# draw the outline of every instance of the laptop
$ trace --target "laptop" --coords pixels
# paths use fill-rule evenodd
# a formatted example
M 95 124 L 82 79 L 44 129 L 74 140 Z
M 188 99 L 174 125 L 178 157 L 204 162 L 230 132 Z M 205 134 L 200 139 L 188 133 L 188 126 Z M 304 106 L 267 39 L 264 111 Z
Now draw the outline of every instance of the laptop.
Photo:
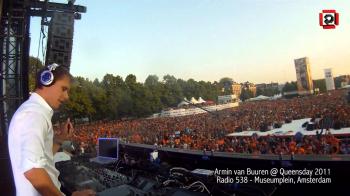
M 119 156 L 119 139 L 117 138 L 98 138 L 97 151 L 97 157 L 93 158 L 90 159 L 90 162 L 94 162 L 100 164 L 110 164 L 114 163 L 118 160 Z

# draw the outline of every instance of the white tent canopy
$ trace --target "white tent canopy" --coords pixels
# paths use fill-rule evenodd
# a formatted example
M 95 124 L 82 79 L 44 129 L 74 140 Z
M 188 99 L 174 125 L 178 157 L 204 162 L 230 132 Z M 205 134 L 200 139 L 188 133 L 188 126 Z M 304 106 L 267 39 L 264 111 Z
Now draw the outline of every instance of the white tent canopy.
M 343 89 L 348 88 L 350 88 L 350 85 L 346 85 L 342 87 Z
M 259 96 L 252 98 L 248 99 L 248 101 L 252 101 L 267 100 L 271 98 L 263 95 L 259 95 Z
M 189 103 L 185 101 L 181 101 L 178 105 L 178 107 L 180 107 L 184 105 L 189 105 Z
M 198 102 L 193 96 L 190 101 L 192 104 L 198 104 Z
M 198 102 L 199 103 L 205 103 L 206 101 L 201 98 L 203 97 L 199 97 Z
M 282 94 L 279 94 L 275 95 L 272 97 L 270 98 L 274 100 L 282 98 Z

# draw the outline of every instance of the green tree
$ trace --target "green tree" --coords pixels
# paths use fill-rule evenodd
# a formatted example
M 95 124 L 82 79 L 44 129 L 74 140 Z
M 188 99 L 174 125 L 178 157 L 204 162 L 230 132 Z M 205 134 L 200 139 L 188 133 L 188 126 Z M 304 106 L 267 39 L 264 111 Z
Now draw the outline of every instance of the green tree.
M 219 83 L 223 85 L 223 87 L 227 86 L 231 86 L 233 83 L 233 79 L 229 77 L 224 77 L 220 79 L 219 82 Z
M 92 117 L 91 115 L 91 120 L 101 120 L 105 118 L 108 111 L 108 105 L 106 104 L 107 100 L 107 97 L 106 92 L 101 86 L 98 80 L 96 79 L 95 78 L 94 82 L 87 81 L 86 83 L 86 87 L 88 92 L 88 96 L 90 97 L 92 104 L 94 107 L 96 111 L 94 115 Z
M 293 82 L 288 83 L 290 82 L 286 82 L 282 90 L 282 92 L 286 92 L 297 91 L 297 82 L 295 82 L 291 81 Z
M 119 105 L 127 92 L 127 88 L 123 80 L 120 76 L 115 76 L 111 74 L 106 74 L 101 82 L 101 87 L 105 90 L 106 94 L 106 100 L 105 104 L 108 106 L 106 115 L 106 119 L 116 119 L 120 117 L 120 113 L 124 113 L 128 114 L 128 112 L 123 111 L 119 111 Z
M 150 110 L 154 113 L 160 112 L 163 108 L 164 106 L 161 101 L 161 98 L 164 87 L 164 84 L 160 83 L 159 80 L 158 76 L 154 75 L 149 75 L 145 81 L 144 85 L 145 87 L 146 94 L 150 102 L 149 101 L 150 106 Z
M 173 76 L 169 75 L 165 75 L 163 78 L 164 84 L 164 88 L 162 89 L 162 93 L 161 100 L 163 104 L 169 107 L 174 107 L 182 100 L 184 96 L 180 85 L 177 83 L 177 79 Z
M 148 87 L 153 87 L 159 85 L 159 79 L 157 75 L 149 75 L 146 79 L 144 85 Z
M 28 81 L 29 87 L 29 91 L 33 91 L 35 90 L 36 76 L 37 72 L 44 67 L 44 66 L 41 60 L 35 57 L 31 56 L 29 58 L 29 83 Z
M 88 117 L 90 118 L 96 113 L 95 106 L 94 108 L 88 92 L 89 89 L 86 84 L 89 82 L 84 79 L 85 78 L 79 77 L 75 77 L 74 79 L 74 83 L 71 87 L 69 99 L 69 101 L 65 104 L 63 109 L 64 113 L 68 114 L 69 117 L 78 118 Z
M 240 98 L 243 102 L 244 101 L 250 98 L 253 98 L 254 96 L 253 92 L 248 89 L 244 88 L 243 88 L 241 92 Z
M 257 88 L 257 96 L 261 95 L 268 96 L 270 97 L 275 95 L 280 94 L 280 92 L 278 88 L 267 88 L 261 89 L 263 88 Z
M 223 91 L 221 90 L 223 95 L 228 95 L 232 94 L 232 89 L 233 79 L 228 77 L 224 77 L 220 79 L 219 82 L 219 88 L 222 89 L 223 89 Z
M 136 80 L 136 76 L 132 74 L 130 74 L 126 77 L 125 82 L 125 83 L 129 88 L 133 88 L 136 84 L 137 82 Z

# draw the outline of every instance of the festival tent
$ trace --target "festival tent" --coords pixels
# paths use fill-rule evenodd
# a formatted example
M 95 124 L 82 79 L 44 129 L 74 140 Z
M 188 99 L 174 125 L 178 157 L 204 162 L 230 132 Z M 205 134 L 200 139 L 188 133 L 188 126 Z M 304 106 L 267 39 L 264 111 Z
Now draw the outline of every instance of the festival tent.
M 252 98 L 248 99 L 248 101 L 255 101 L 264 100 L 268 100 L 271 98 L 263 95 L 259 95 L 259 96 Z
M 279 99 L 282 98 L 282 94 L 279 94 L 275 95 L 272 97 L 270 98 L 273 100 Z
M 192 104 L 198 104 L 198 102 L 193 96 L 190 101 Z
M 341 88 L 345 89 L 346 87 L 346 89 L 350 88 L 350 85 L 346 85 Z
M 199 97 L 198 102 L 199 103 L 205 103 L 206 101 L 201 98 L 203 97 Z
M 180 107 L 184 105 L 189 105 L 189 103 L 185 101 L 182 101 L 176 106 Z

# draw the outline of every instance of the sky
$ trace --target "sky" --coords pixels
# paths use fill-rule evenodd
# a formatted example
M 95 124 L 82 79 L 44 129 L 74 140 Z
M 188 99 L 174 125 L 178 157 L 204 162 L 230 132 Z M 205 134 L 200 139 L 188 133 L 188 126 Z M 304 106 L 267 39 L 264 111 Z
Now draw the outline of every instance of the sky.
M 350 1 L 337 0 L 190 0 L 77 0 L 74 4 L 87 6 L 87 12 L 82 14 L 82 20 L 75 20 L 71 71 L 74 76 L 81 76 L 93 80 L 97 77 L 100 81 L 107 72 L 124 78 L 129 74 L 135 74 L 138 82 L 144 82 L 148 75 L 154 74 L 161 78 L 167 74 L 173 75 L 177 78 L 210 81 L 217 81 L 224 77 L 229 77 L 238 82 L 250 81 L 256 83 L 261 83 L 295 81 L 296 77 L 294 63 L 294 59 L 308 56 L 310 61 L 312 79 L 319 79 L 324 77 L 323 69 L 332 67 L 334 76 L 350 74 Z M 339 26 L 331 30 L 326 30 L 319 26 L 319 13 L 325 9 L 335 9 L 339 14 Z M 30 55 L 37 57 L 38 53 L 40 29 L 40 18 L 32 16 L 31 25 L 31 42 Z M 50 2 L 67 2 L 58 0 Z M 39 58 L 43 59 L 40 53 Z

